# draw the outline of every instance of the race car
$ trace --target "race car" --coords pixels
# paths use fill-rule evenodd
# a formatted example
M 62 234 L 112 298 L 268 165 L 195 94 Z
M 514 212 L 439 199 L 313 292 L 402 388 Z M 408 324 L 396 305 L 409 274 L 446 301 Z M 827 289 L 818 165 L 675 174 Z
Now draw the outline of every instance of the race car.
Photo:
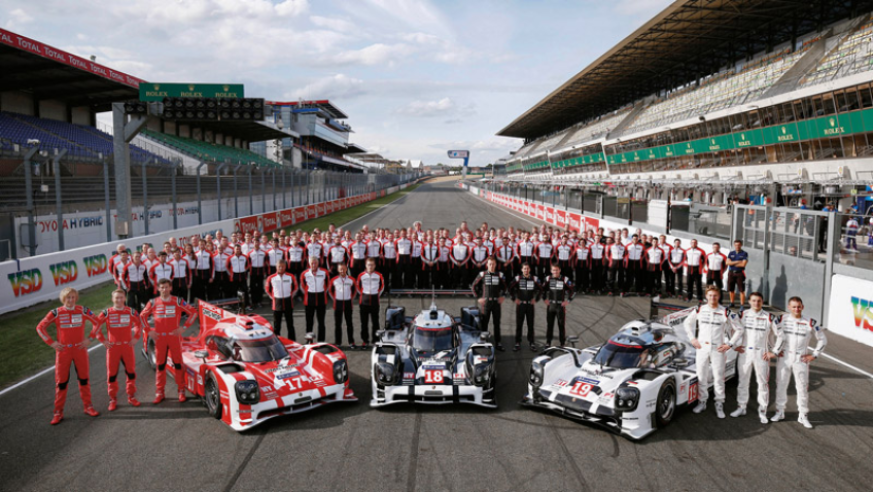
M 496 378 L 495 349 L 489 340 L 490 334 L 479 330 L 479 311 L 473 307 L 463 308 L 460 317 L 453 317 L 433 305 L 428 309 L 413 317 L 406 316 L 403 307 L 386 307 L 386 327 L 377 333 L 379 340 L 373 347 L 371 376 L 372 392 L 371 408 L 404 402 L 436 404 L 467 403 L 496 409 L 495 386 Z
M 256 314 L 239 315 L 200 300 L 198 307 L 200 330 L 197 336 L 182 338 L 183 366 L 187 372 L 187 390 L 201 398 L 211 416 L 224 422 L 237 431 L 248 430 L 274 417 L 304 412 L 329 403 L 358 401 L 349 385 L 349 372 L 345 354 L 333 345 L 321 343 L 303 345 L 275 334 L 271 325 L 262 317 Z M 147 359 L 153 367 L 155 358 L 154 342 L 147 339 Z
M 678 311 L 654 322 L 642 319 L 627 323 L 604 344 L 583 349 L 564 347 L 550 348 L 532 361 L 527 392 L 520 403 L 525 406 L 553 411 L 567 417 L 599 425 L 637 441 L 669 424 L 680 406 L 692 404 L 697 401 L 698 391 L 695 362 L 696 353 L 682 326 L 682 322 L 695 308 Z M 735 377 L 738 352 L 731 350 L 726 353 L 725 379 Z M 574 343 L 578 337 L 570 337 L 570 341 Z

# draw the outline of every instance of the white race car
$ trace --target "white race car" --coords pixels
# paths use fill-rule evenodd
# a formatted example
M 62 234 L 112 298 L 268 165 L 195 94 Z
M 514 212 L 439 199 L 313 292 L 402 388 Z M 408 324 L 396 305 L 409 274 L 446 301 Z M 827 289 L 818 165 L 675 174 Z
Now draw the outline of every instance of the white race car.
M 642 439 L 658 428 L 666 426 L 674 417 L 678 406 L 696 403 L 698 396 L 698 382 L 695 365 L 696 352 L 682 327 L 682 322 L 694 308 L 690 308 L 670 315 L 658 321 L 637 320 L 626 324 L 604 344 L 583 349 L 560 347 L 548 349 L 532 361 L 527 393 L 520 403 L 525 406 L 551 410 L 567 417 L 600 425 L 633 439 Z M 737 351 L 731 350 L 726 353 L 725 379 L 733 378 L 736 373 Z
M 488 340 L 489 334 L 478 330 L 479 313 L 477 308 L 463 308 L 461 318 L 455 318 L 433 305 L 414 318 L 405 316 L 403 307 L 390 307 L 386 309 L 386 328 L 377 334 L 380 340 L 375 344 L 372 354 L 371 379 L 372 393 L 371 408 L 402 402 L 436 404 L 467 403 L 492 408 L 497 406 L 494 391 L 496 380 L 495 349 Z

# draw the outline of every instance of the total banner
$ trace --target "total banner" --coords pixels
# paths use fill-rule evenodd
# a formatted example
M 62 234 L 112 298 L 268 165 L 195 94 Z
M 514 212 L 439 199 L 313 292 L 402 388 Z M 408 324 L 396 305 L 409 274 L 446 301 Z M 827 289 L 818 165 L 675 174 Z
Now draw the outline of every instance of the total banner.
M 81 289 L 93 286 L 111 280 L 108 270 L 108 262 L 118 246 L 125 241 L 116 241 L 0 263 L 0 276 L 6 280 L 0 288 L 0 314 L 9 312 L 45 301 L 56 300 L 61 290 L 66 287 Z M 200 235 L 213 234 L 218 231 L 229 235 L 235 225 L 233 219 L 196 226 L 167 231 L 152 235 L 132 238 L 126 242 L 126 246 L 133 250 L 135 246 L 147 243 L 158 247 L 171 237 L 184 238 L 195 234 Z
M 873 346 L 873 282 L 863 279 L 855 278 L 837 274 L 832 277 L 831 292 L 829 302 L 828 317 L 826 325 L 827 330 L 869 346 Z

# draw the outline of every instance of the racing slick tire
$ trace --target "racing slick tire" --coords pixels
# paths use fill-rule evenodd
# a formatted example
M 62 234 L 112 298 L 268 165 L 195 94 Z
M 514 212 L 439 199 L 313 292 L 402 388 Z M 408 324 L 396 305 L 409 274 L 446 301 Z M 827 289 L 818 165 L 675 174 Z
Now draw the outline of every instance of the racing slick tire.
M 222 405 L 220 399 L 220 393 L 217 381 L 213 372 L 209 372 L 205 383 L 203 400 L 209 414 L 211 416 L 216 419 L 221 419 L 222 415 Z
M 667 426 L 671 421 L 675 413 L 676 407 L 676 391 L 674 379 L 667 379 L 662 385 L 659 391 L 656 403 L 655 412 L 655 421 L 657 428 L 662 428 Z
M 156 361 L 156 347 L 154 339 L 150 336 L 147 342 L 146 347 L 143 351 L 143 355 L 144 355 L 151 369 L 155 370 L 157 366 Z

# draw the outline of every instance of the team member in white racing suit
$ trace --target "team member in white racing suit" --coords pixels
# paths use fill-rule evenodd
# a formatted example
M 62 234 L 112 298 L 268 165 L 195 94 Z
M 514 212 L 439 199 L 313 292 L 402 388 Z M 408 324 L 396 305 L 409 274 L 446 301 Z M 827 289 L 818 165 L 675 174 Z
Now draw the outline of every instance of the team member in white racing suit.
M 798 297 L 792 297 L 789 301 L 788 306 L 790 314 L 783 317 L 782 322 L 783 343 L 778 343 L 774 348 L 774 352 L 779 354 L 777 365 L 776 413 L 771 419 L 772 423 L 785 419 L 785 409 L 787 402 L 787 390 L 793 372 L 797 394 L 798 422 L 808 429 L 813 428 L 808 419 L 808 400 L 809 364 L 821 354 L 827 343 L 827 339 L 823 328 L 814 320 L 802 316 L 804 306 L 802 300 Z M 812 353 L 808 353 L 808 346 L 812 336 L 816 336 L 817 344 Z
M 782 334 L 777 317 L 763 310 L 763 297 L 761 293 L 755 292 L 748 297 L 751 309 L 741 312 L 739 316 L 744 328 L 744 336 L 741 346 L 736 349 L 740 354 L 738 360 L 738 408 L 731 413 L 731 417 L 739 417 L 745 415 L 750 395 L 750 380 L 753 371 L 755 373 L 757 385 L 758 414 L 761 423 L 766 425 L 769 421 L 766 414 L 769 403 L 769 389 L 768 385 L 770 368 L 769 361 L 776 356 L 770 351 L 771 347 L 782 343 Z
M 693 411 L 698 414 L 705 410 L 709 392 L 710 376 L 715 390 L 715 407 L 718 418 L 724 418 L 725 381 L 724 376 L 726 362 L 725 353 L 738 344 L 743 335 L 743 326 L 735 314 L 719 304 L 720 290 L 714 286 L 708 286 L 705 296 L 708 303 L 699 307 L 686 318 L 684 326 L 692 345 L 697 349 L 696 358 L 696 369 L 698 380 L 699 402 Z M 729 341 L 725 342 L 728 326 L 732 327 L 732 335 Z

